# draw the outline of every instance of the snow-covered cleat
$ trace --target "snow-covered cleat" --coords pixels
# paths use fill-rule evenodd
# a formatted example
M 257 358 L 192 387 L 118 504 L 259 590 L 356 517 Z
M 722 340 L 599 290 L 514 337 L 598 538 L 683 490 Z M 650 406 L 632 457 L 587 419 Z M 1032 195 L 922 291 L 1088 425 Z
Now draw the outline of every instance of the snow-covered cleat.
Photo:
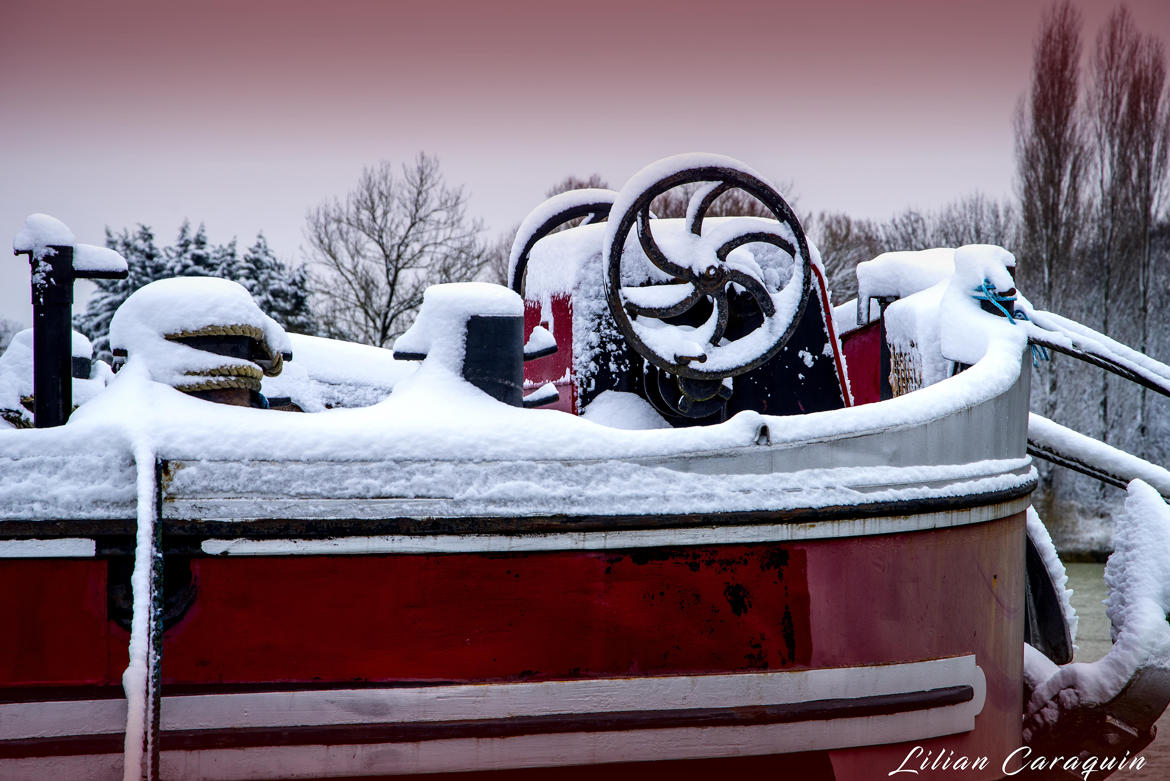
M 110 341 L 117 369 L 131 356 L 147 369 L 152 379 L 191 395 L 220 403 L 268 408 L 267 400 L 259 393 L 263 377 L 280 375 L 286 355 L 291 358 L 291 344 L 281 325 L 261 311 L 243 285 L 229 280 L 206 277 L 182 277 L 155 281 L 132 293 L 114 315 L 110 325 Z

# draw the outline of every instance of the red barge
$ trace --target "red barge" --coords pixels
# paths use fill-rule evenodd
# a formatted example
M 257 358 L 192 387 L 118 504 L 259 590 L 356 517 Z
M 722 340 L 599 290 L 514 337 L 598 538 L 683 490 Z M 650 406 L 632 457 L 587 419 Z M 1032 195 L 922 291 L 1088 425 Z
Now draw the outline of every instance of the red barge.
M 1133 657 L 1123 675 L 1067 708 L 1072 647 L 1072 632 L 1056 553 L 1028 508 L 1037 477 L 1028 450 L 1116 481 L 1162 479 L 1156 466 L 1098 457 L 1057 434 L 1029 441 L 1030 342 L 1077 354 L 1161 389 L 1165 367 L 1053 325 L 1015 296 L 1006 251 L 982 246 L 877 259 L 865 269 L 860 301 L 833 312 L 821 263 L 784 199 L 748 168 L 722 157 L 690 156 L 646 168 L 619 192 L 579 191 L 550 199 L 522 224 L 513 253 L 511 289 L 477 283 L 431 288 L 415 325 L 397 342 L 393 393 L 372 407 L 295 414 L 210 403 L 215 377 L 275 371 L 321 341 L 287 336 L 215 280 L 157 282 L 133 295 L 116 317 L 110 338 L 125 366 L 62 427 L 0 432 L 0 612 L 8 637 L 0 647 L 0 776 L 7 778 L 311 778 L 478 772 L 665 775 L 756 770 L 805 779 L 883 779 L 909 756 L 945 757 L 972 780 L 1003 777 L 1002 761 L 1027 741 L 1041 750 L 1075 717 L 1082 731 L 1067 739 L 1141 748 L 1170 694 L 1161 656 Z M 767 207 L 769 218 L 706 218 L 719 195 L 739 187 Z M 686 219 L 655 219 L 650 202 L 677 185 L 694 189 Z M 1147 640 L 1161 628 L 1120 627 Z

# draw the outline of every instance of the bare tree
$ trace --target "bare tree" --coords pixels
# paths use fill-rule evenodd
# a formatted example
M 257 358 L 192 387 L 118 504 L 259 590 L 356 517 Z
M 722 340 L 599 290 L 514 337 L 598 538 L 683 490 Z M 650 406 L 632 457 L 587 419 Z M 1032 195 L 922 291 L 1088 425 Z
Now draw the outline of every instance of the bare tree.
M 519 228 L 519 222 L 509 230 L 502 233 L 493 241 L 488 244 L 484 250 L 485 262 L 481 277 L 485 281 L 507 286 L 509 285 L 509 269 L 511 248 L 516 234 Z
M 1110 14 L 1105 26 L 1098 34 L 1093 62 L 1093 80 L 1090 92 L 1090 111 L 1095 149 L 1099 207 L 1096 249 L 1106 280 L 1101 287 L 1104 330 L 1110 332 L 1110 309 L 1114 270 L 1132 250 L 1132 215 L 1126 213 L 1132 208 L 1132 158 L 1129 150 L 1133 128 L 1128 119 L 1127 99 L 1139 42 L 1137 31 L 1127 9 L 1123 5 Z
M 1016 188 L 1020 201 L 1020 222 L 1017 279 L 1024 289 L 1037 291 L 1044 307 L 1058 309 L 1057 297 L 1067 287 L 1066 280 L 1058 281 L 1058 276 L 1072 277 L 1080 256 L 1076 255 L 1085 207 L 1084 191 L 1090 159 L 1078 105 L 1082 22 L 1080 13 L 1066 0 L 1048 8 L 1033 46 L 1033 63 L 1030 89 L 1015 115 Z M 1058 367 L 1048 366 L 1041 401 L 1044 413 L 1053 418 L 1058 404 Z M 1052 469 L 1041 469 L 1044 516 L 1052 514 L 1055 499 Z
M 857 296 L 857 280 L 855 270 L 858 263 L 872 259 L 883 251 L 881 233 L 878 226 L 870 220 L 856 219 L 844 213 L 823 212 L 806 221 L 806 231 L 820 252 L 825 268 L 833 305 L 837 305 Z
M 1068 0 L 1048 8 L 1034 46 L 1032 81 L 1028 97 L 1017 111 L 1015 123 L 1017 170 L 1017 189 L 1021 204 L 1021 225 L 1020 250 L 1023 272 L 1037 271 L 1045 306 L 1055 307 L 1057 269 L 1071 261 L 1081 224 L 1084 182 L 1089 161 L 1087 147 L 1078 111 L 1081 16 Z
M 559 194 L 563 192 L 579 189 L 609 189 L 609 185 L 598 173 L 594 173 L 589 176 L 584 178 L 572 175 L 567 176 L 559 182 L 555 184 L 546 191 L 546 197 L 551 197 Z
M 886 251 L 907 251 L 928 249 L 936 246 L 928 219 L 928 215 L 915 209 L 909 209 L 901 213 L 895 215 L 879 226 L 882 248 Z
M 968 244 L 993 244 L 1012 249 L 1018 240 L 1018 216 L 1010 204 L 993 201 L 983 194 L 976 192 L 946 204 L 933 219 L 932 231 L 935 246 L 957 247 Z
M 321 306 L 320 319 L 327 334 L 386 347 L 412 323 L 427 285 L 474 279 L 486 262 L 479 236 L 483 226 L 466 215 L 466 197 L 462 188 L 447 186 L 436 158 L 421 152 L 412 164 L 403 166 L 399 177 L 387 161 L 364 169 L 356 186 L 342 199 L 327 200 L 308 213 L 306 232 L 310 257 L 320 268 L 314 278 L 314 293 Z
M 485 262 L 482 278 L 487 281 L 507 286 L 509 282 L 508 276 L 511 248 L 519 227 L 519 222 L 502 233 L 485 248 Z M 549 198 L 564 192 L 580 189 L 610 189 L 608 184 L 598 173 L 594 173 L 584 178 L 574 175 L 569 175 L 549 188 L 544 197 Z M 552 232 L 557 232 L 580 224 L 585 218 L 579 218 L 557 228 Z
M 1099 255 L 1106 279 L 1101 288 L 1104 329 L 1110 333 L 1113 294 L 1136 295 L 1141 303 L 1136 339 L 1142 351 L 1148 348 L 1150 290 L 1152 277 L 1150 242 L 1166 179 L 1168 139 L 1170 135 L 1170 96 L 1166 84 L 1166 58 L 1164 45 L 1153 37 L 1140 34 L 1126 6 L 1121 6 L 1112 13 L 1097 38 L 1090 102 L 1097 162 L 1099 202 Z M 1137 412 L 1139 435 L 1146 434 L 1146 391 L 1141 390 Z M 1106 430 L 1110 429 L 1108 385 L 1101 401 Z
M 1143 352 L 1147 349 L 1148 335 L 1149 296 L 1153 274 L 1151 262 L 1151 238 L 1163 196 L 1167 175 L 1170 144 L 1170 88 L 1167 84 L 1166 54 L 1164 44 L 1151 36 L 1145 36 L 1139 44 L 1135 60 L 1135 69 L 1131 80 L 1128 107 L 1128 122 L 1133 128 L 1133 144 L 1130 152 L 1133 157 L 1134 179 L 1133 209 L 1137 220 L 1136 227 L 1140 242 L 1139 281 L 1143 317 L 1139 345 Z
M 744 191 L 733 187 L 721 195 L 713 202 L 707 212 L 707 216 L 715 217 L 730 216 L 748 216 L 774 218 L 770 210 L 761 202 Z M 681 218 L 686 216 L 687 208 L 691 197 L 700 187 L 700 183 L 692 183 L 673 188 L 655 198 L 651 205 L 652 214 L 660 218 Z M 781 193 L 792 192 L 793 188 L 790 182 L 781 186 Z M 785 196 L 789 204 L 796 211 L 796 199 Z
M 936 213 L 908 209 L 882 222 L 853 218 L 845 214 L 823 212 L 805 221 L 807 231 L 819 249 L 828 275 L 834 303 L 839 304 L 857 294 L 855 269 L 857 263 L 871 259 L 884 252 L 928 249 L 934 247 L 957 247 L 965 244 L 986 243 L 1010 247 L 1015 243 L 1018 232 L 1018 218 L 1011 205 L 994 202 L 981 193 L 974 193 L 942 206 Z

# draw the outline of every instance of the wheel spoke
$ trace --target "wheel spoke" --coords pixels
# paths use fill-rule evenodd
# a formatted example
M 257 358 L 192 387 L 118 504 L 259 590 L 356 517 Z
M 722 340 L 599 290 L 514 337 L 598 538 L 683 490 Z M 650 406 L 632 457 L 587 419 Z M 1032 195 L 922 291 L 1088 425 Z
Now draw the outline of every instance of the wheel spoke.
M 707 212 L 714 201 L 732 187 L 726 182 L 711 182 L 700 188 L 692 195 L 687 207 L 687 228 L 693 235 L 701 235 L 703 221 Z
M 781 236 L 767 231 L 754 231 L 737 235 L 723 243 L 716 251 L 716 256 L 724 262 L 731 251 L 746 244 L 753 243 L 766 243 L 778 247 L 792 257 L 796 258 L 796 251 L 793 245 Z
M 668 259 L 658 246 L 652 235 L 649 225 L 650 221 L 648 204 L 638 215 L 637 226 L 639 242 L 647 258 L 659 269 L 676 278 L 690 282 L 695 282 L 694 274 L 689 268 L 677 265 Z
M 673 303 L 659 306 L 648 303 L 636 303 L 630 294 L 632 288 L 623 288 L 626 310 L 632 316 L 645 316 L 657 319 L 666 319 L 680 315 L 688 311 L 702 298 L 703 294 L 701 290 L 692 284 L 692 291 L 681 299 Z M 681 285 L 670 285 L 668 286 L 656 286 L 648 288 L 633 288 L 633 290 L 659 290 L 663 287 L 681 287 Z
M 736 269 L 732 269 L 729 273 L 729 280 L 741 286 L 753 296 L 766 317 L 772 317 L 775 313 L 775 307 L 771 295 L 764 285 L 754 277 Z
M 713 346 L 718 346 L 724 335 L 728 324 L 729 315 L 728 313 L 729 305 L 727 292 L 725 288 L 722 288 L 712 295 L 713 300 L 714 314 L 716 321 L 713 331 L 709 339 L 709 343 Z

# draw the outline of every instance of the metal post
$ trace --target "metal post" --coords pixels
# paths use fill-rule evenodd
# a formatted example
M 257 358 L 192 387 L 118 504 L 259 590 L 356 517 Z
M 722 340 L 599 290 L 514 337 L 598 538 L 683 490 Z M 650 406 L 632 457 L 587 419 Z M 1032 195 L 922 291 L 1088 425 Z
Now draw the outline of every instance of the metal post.
M 146 728 L 144 732 L 145 748 L 144 781 L 160 781 L 162 677 L 161 670 L 163 651 L 164 614 L 165 594 L 162 528 L 162 463 L 156 458 L 154 463 L 155 479 L 155 500 L 150 569 L 150 602 L 148 628 Z
M 71 312 L 73 300 L 73 246 L 50 246 L 42 257 L 32 256 L 32 296 L 34 327 L 34 421 L 37 428 L 53 427 L 65 424 L 72 409 L 72 339 Z
M 72 320 L 73 286 L 76 279 L 124 279 L 128 272 L 123 258 L 106 250 L 96 250 L 113 256 L 116 260 L 112 265 L 107 257 L 97 264 L 85 264 L 79 269 L 75 267 L 75 245 L 36 245 L 34 241 L 21 241 L 19 249 L 14 249 L 15 255 L 28 254 L 30 260 L 34 334 L 34 425 L 38 428 L 54 427 L 65 424 L 72 410 Z M 27 226 L 36 218 L 55 224 L 67 235 L 69 230 L 53 218 L 42 215 L 31 215 Z M 81 245 L 91 256 L 97 248 Z

